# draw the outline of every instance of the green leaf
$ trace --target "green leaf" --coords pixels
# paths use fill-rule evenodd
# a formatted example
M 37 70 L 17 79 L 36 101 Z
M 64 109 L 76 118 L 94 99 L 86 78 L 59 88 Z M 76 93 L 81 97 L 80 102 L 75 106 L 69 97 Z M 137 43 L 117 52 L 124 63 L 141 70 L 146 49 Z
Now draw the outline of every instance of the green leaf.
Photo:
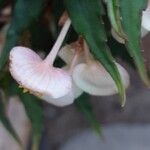
M 2 69 L 3 65 L 6 63 L 9 53 L 11 49 L 12 48 L 16 45 L 23 31 L 27 29 L 31 24 L 36 22 L 37 21 L 42 10 L 45 5 L 45 4 L 47 0 L 16 0 L 15 6 L 13 10 L 13 14 L 11 23 L 7 33 L 5 45 L 2 52 L 0 59 L 0 69 Z
M 82 96 L 75 100 L 75 103 L 79 111 L 83 113 L 85 116 L 87 120 L 88 120 L 92 127 L 96 132 L 96 133 L 101 134 L 101 129 L 100 125 L 97 120 L 93 112 L 93 110 L 91 104 L 89 100 L 89 96 L 88 95 L 84 93 L 83 95 L 82 93 Z
M 110 19 L 111 24 L 114 29 L 118 34 L 120 36 L 125 39 L 127 38 L 122 28 L 120 13 L 119 2 L 119 0 L 109 0 L 107 3 L 107 7 L 108 15 Z
M 142 10 L 146 7 L 147 1 L 148 0 L 120 0 L 120 8 L 122 19 L 122 23 L 123 27 L 128 39 L 126 42 L 126 45 L 129 53 L 134 60 L 135 64 L 137 67 L 139 73 L 142 79 L 146 85 L 150 86 L 150 84 L 147 73 L 144 63 L 144 61 L 141 50 L 141 46 L 140 42 L 141 38 L 141 20 Z
M 66 7 L 67 9 L 73 25 L 78 34 L 83 36 L 86 40 L 95 58 L 101 62 L 102 64 L 110 74 L 114 80 L 118 88 L 119 93 L 121 97 L 122 103 L 122 107 L 125 103 L 125 99 L 126 99 L 124 86 L 123 86 L 121 78 L 118 70 L 114 62 L 114 60 L 110 53 L 109 49 L 106 44 L 107 38 L 105 33 L 102 19 L 100 15 L 101 9 L 100 1 L 98 0 L 65 0 Z
M 5 110 L 5 106 L 3 100 L 3 98 L 1 92 L 0 93 L 0 121 L 1 121 L 3 125 L 10 134 L 16 141 L 20 146 L 22 149 L 22 143 L 20 139 L 12 125 L 9 119 L 6 114 Z
M 43 113 L 42 108 L 40 102 L 41 101 L 38 101 L 35 97 L 31 95 L 26 93 L 27 94 L 20 93 L 20 97 L 22 101 L 25 108 L 27 114 L 32 124 L 33 141 L 32 142 L 32 150 L 36 150 L 40 148 L 39 147 L 42 131 L 43 127 Z

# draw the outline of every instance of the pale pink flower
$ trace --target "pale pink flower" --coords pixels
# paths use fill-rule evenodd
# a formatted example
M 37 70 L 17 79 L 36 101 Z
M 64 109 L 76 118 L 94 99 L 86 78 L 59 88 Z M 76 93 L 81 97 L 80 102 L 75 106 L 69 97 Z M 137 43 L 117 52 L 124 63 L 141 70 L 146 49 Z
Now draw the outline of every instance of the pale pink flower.
M 86 44 L 84 44 L 85 46 L 85 52 L 86 62 L 81 64 L 77 65 L 73 71 L 73 79 L 77 86 L 83 90 L 84 91 L 92 95 L 102 96 L 116 94 L 114 93 L 118 93 L 117 87 L 116 87 L 115 83 L 110 75 L 104 68 L 101 64 L 92 57 Z M 122 66 L 117 63 L 116 64 L 118 69 L 120 73 L 124 85 L 126 89 L 127 88 L 129 84 L 129 76 L 127 72 Z
M 70 75 L 72 78 L 72 73 L 76 65 L 80 63 L 81 59 L 81 53 L 76 50 L 75 46 L 73 47 L 69 45 L 66 46 L 65 46 L 61 49 L 61 53 L 63 57 L 63 58 L 67 58 L 63 60 L 66 60 L 68 64 L 62 68 L 63 70 L 67 71 Z M 72 79 L 72 88 L 70 92 L 64 96 L 59 98 L 55 98 L 54 100 L 54 98 L 46 97 L 42 98 L 44 99 L 51 103 L 52 104 L 56 105 L 54 106 L 58 106 L 60 107 L 68 105 L 73 103 L 75 99 L 79 97 L 83 92 L 84 91 L 77 87 L 73 80 Z M 66 57 L 69 56 L 70 58 Z M 72 61 L 71 59 L 72 57 Z
M 60 48 L 71 23 L 70 19 L 68 19 L 64 25 L 60 34 L 57 40 L 48 56 L 43 60 L 33 51 L 31 49 L 19 46 L 20 47 L 15 47 L 11 50 L 10 55 L 10 70 L 11 74 L 16 81 L 20 84 L 20 86 L 24 88 L 31 93 L 43 99 L 46 97 L 46 101 L 48 101 L 47 97 L 56 99 L 64 96 L 70 92 L 72 87 L 72 80 L 70 74 L 62 69 L 54 67 L 53 68 L 53 63 Z M 51 101 L 48 102 L 52 103 Z
M 58 56 L 68 65 L 70 65 L 71 64 L 74 57 L 76 53 L 76 49 L 75 46 L 76 48 L 75 44 L 77 43 L 73 42 L 75 43 L 68 44 L 61 48 L 59 52 L 58 51 Z M 85 61 L 84 58 L 84 54 L 82 50 L 78 55 L 78 61 L 76 62 L 81 63 L 83 63 Z

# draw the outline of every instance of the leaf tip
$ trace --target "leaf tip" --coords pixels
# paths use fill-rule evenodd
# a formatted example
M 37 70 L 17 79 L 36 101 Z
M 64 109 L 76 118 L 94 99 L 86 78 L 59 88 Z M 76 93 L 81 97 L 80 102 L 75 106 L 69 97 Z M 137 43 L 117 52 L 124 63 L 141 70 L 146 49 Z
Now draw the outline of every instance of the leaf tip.
M 121 107 L 124 107 L 126 103 L 126 94 L 124 89 L 124 92 L 121 96 Z

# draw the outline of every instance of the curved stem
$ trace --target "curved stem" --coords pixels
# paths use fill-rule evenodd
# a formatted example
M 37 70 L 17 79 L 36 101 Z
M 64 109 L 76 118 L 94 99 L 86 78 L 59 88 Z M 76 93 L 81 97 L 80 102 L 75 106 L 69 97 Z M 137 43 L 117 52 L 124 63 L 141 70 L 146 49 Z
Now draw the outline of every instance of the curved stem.
M 82 40 L 83 42 L 83 40 L 79 38 L 78 41 L 77 40 L 74 44 L 73 42 L 74 45 L 73 46 L 75 49 L 75 53 L 73 57 L 72 61 L 70 65 L 69 71 L 68 71 L 71 75 L 75 67 L 79 62 L 79 57 L 81 57 L 81 53 L 83 49 L 82 50 L 83 46 L 82 42 L 83 44 Z
M 77 50 L 76 52 L 71 63 L 70 67 L 68 72 L 71 74 L 72 74 L 74 68 L 78 63 L 79 56 L 79 52 Z
M 50 65 L 53 65 L 54 61 L 61 46 L 68 31 L 71 23 L 71 21 L 69 18 L 65 23 L 56 41 L 53 47 L 52 48 L 52 49 L 48 55 L 45 59 L 44 61 Z
M 89 48 L 85 40 L 84 41 L 83 47 L 84 49 L 84 54 L 86 63 L 91 63 L 92 61 L 92 56 L 91 56 Z

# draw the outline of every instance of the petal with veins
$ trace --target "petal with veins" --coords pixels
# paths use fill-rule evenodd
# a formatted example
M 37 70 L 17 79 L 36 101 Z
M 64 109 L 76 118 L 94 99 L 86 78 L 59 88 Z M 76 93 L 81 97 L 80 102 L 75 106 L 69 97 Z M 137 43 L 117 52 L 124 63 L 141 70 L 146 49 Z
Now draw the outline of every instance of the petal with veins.
M 35 95 L 45 96 L 49 96 L 53 98 L 58 98 L 64 96 L 70 92 L 72 84 L 71 78 L 69 74 L 65 71 L 59 68 L 56 68 L 45 63 L 35 52 L 28 48 L 27 48 L 19 46 L 14 48 L 13 48 L 10 53 L 10 70 L 11 74 L 16 81 L 23 87 L 28 90 Z

